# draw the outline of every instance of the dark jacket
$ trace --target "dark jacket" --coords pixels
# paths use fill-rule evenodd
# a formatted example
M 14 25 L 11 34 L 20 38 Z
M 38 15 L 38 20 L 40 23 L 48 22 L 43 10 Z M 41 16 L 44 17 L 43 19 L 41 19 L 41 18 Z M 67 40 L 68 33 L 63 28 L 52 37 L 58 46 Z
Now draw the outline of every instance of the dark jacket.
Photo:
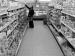
M 29 10 L 28 17 L 33 17 L 34 13 L 33 7 L 29 7 L 26 5 L 25 5 Z

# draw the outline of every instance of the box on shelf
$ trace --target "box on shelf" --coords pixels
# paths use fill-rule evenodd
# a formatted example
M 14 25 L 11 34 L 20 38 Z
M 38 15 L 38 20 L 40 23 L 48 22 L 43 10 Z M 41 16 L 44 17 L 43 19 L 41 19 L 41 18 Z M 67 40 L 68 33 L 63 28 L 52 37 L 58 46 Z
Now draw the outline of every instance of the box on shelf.
M 2 39 L 6 38 L 6 33 L 5 32 L 1 32 L 0 35 L 0 39 Z

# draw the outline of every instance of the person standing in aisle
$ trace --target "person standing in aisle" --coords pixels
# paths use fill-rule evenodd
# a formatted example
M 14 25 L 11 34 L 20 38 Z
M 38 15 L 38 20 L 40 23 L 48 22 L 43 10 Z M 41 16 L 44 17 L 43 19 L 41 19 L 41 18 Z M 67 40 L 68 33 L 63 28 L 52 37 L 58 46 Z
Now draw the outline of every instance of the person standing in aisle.
M 30 28 L 34 28 L 33 18 L 34 12 L 33 5 L 32 7 L 28 7 L 25 3 L 25 5 L 28 9 L 29 11 L 28 15 L 29 25 Z

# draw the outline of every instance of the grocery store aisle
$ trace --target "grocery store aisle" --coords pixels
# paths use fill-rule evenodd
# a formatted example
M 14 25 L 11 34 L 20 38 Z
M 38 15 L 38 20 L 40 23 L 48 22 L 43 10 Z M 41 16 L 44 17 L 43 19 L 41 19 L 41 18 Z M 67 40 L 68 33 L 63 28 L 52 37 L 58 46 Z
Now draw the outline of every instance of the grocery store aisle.
M 43 22 L 41 21 L 35 21 L 35 23 L 34 21 L 35 25 L 34 29 L 28 29 L 26 34 L 25 32 L 25 36 L 21 44 L 21 47 L 20 48 L 17 56 L 63 56 L 63 55 L 58 45 L 53 37 L 53 36 L 49 29 L 44 25 L 43 26 Z

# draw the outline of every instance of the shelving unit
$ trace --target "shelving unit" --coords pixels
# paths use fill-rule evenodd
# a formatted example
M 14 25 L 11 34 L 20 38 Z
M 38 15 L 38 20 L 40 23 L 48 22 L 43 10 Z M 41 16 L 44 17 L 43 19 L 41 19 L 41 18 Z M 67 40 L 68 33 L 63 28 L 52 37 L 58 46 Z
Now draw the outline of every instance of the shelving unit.
M 49 28 L 52 30 L 52 31 L 55 36 L 56 39 L 61 48 L 61 49 L 65 55 L 63 56 L 75 56 L 75 37 L 74 39 L 75 29 L 74 31 L 75 25 L 74 27 L 75 23 L 74 25 L 75 20 L 74 19 L 74 15 L 61 11 L 61 9 L 53 8 L 55 7 L 50 7 L 49 10 L 49 14 L 48 12 L 49 17 L 48 15 L 49 21 L 51 24 L 50 26 L 48 23 Z M 51 26 L 52 24 L 52 27 L 55 29 L 51 29 Z M 59 43 L 63 42 L 62 43 L 62 44 Z M 55 31 L 57 32 L 54 32 Z M 56 35 L 56 33 L 57 33 L 57 34 Z M 58 39 L 58 37 L 59 37 L 59 38 Z M 62 40 L 61 41 L 61 39 L 62 39 Z M 65 40 L 64 41 L 64 39 L 65 39 Z
M 0 56 L 12 56 L 16 55 L 19 50 L 20 45 L 24 34 L 23 32 L 26 32 L 28 24 L 28 22 L 26 16 L 26 9 L 24 5 L 24 2 L 23 4 L 19 2 L 20 3 L 16 2 L 18 3 L 17 6 L 13 5 L 15 6 L 10 6 L 10 4 L 6 5 L 4 6 L 6 7 L 0 7 Z M 15 2 L 16 1 L 12 2 L 15 3 Z M 7 3 L 9 2 L 8 0 Z

